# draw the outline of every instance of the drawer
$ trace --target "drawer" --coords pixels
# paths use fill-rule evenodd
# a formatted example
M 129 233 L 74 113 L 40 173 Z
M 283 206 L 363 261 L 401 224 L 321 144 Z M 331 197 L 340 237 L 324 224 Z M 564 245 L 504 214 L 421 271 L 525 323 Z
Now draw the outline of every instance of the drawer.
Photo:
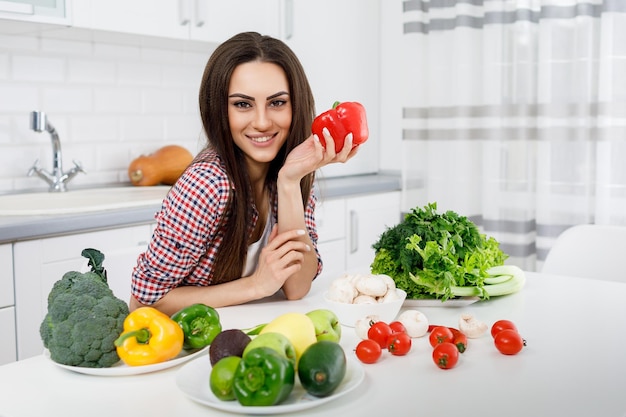
M 13 267 L 12 246 L 11 244 L 0 245 L 0 308 L 14 305 Z
M 319 243 L 345 238 L 345 231 L 346 227 L 345 222 L 345 206 L 346 204 L 344 199 L 332 199 L 332 200 L 317 201 L 315 213 Z

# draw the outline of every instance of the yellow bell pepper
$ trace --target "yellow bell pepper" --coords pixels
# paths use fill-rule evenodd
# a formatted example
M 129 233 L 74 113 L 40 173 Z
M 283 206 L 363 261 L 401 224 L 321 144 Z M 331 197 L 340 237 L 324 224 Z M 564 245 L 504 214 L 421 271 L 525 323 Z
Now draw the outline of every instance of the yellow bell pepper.
M 184 338 L 184 334 L 179 324 L 163 313 L 152 307 L 140 307 L 129 314 L 124 321 L 123 332 L 115 342 L 117 353 L 124 363 L 130 366 L 136 366 L 152 364 L 167 361 L 177 356 L 182 350 Z

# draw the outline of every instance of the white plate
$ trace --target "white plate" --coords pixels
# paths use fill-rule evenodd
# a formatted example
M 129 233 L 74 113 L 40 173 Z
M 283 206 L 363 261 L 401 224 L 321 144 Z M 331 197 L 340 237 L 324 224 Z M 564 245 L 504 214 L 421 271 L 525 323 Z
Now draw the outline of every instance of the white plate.
M 273 415 L 298 411 L 315 407 L 343 396 L 357 387 L 364 380 L 364 371 L 362 366 L 353 359 L 348 359 L 346 376 L 340 386 L 329 396 L 320 398 L 307 394 L 296 377 L 293 390 L 288 398 L 281 405 L 271 406 L 243 406 L 237 401 L 223 401 L 217 398 L 212 392 L 209 385 L 209 379 L 211 371 L 210 358 L 206 355 L 191 362 L 182 367 L 177 373 L 176 383 L 180 390 L 193 400 L 201 404 L 217 409 L 240 414 Z
M 475 303 L 481 299 L 478 297 L 459 297 L 461 298 L 451 299 L 442 302 L 440 299 L 406 299 L 403 304 L 404 307 L 461 307 L 469 305 Z
M 71 366 L 58 363 L 51 360 L 49 352 L 46 348 L 43 355 L 54 364 L 60 367 L 74 372 L 91 375 L 104 376 L 118 376 L 135 375 L 153 372 L 170 368 L 186 362 L 199 356 L 204 355 L 208 358 L 208 352 L 209 346 L 197 351 L 187 351 L 183 350 L 177 357 L 171 360 L 154 364 L 138 366 L 129 366 L 121 361 L 110 367 L 106 368 L 94 368 Z

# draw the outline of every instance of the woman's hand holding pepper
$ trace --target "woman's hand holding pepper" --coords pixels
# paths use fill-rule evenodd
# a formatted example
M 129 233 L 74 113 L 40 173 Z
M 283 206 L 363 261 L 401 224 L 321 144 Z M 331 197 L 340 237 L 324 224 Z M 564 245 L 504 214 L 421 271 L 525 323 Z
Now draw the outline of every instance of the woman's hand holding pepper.
M 261 297 L 269 296 L 277 292 L 288 278 L 295 273 L 300 270 L 304 257 L 304 253 L 312 250 L 308 244 L 299 240 L 306 232 L 303 230 L 289 230 L 279 234 L 277 226 L 274 226 L 270 235 L 268 244 L 261 251 L 257 267 L 251 278 Z
M 331 163 L 339 162 L 344 163 L 353 157 L 358 152 L 358 146 L 353 148 L 352 143 L 352 133 L 348 134 L 345 139 L 343 147 L 339 153 L 335 152 L 334 140 L 327 128 L 323 128 L 324 140 L 328 146 L 324 147 L 317 136 L 312 135 L 289 153 L 279 175 L 284 179 L 299 182 L 305 175 Z

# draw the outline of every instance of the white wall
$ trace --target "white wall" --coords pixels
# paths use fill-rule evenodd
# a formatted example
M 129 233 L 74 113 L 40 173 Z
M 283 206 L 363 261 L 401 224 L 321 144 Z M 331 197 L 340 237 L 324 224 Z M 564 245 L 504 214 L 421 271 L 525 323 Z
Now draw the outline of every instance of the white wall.
M 86 185 L 128 182 L 127 167 L 131 160 L 143 153 L 150 153 L 165 144 L 180 144 L 195 153 L 204 143 L 197 107 L 197 93 L 205 63 L 214 48 L 211 43 L 192 49 L 185 47 L 161 48 L 156 42 L 149 46 L 117 44 L 113 42 L 42 37 L 34 34 L 0 35 L 0 193 L 18 190 L 45 190 L 48 186 L 39 178 L 25 175 L 35 160 L 39 158 L 41 167 L 51 170 L 52 148 L 48 133 L 37 133 L 29 129 L 29 113 L 34 110 L 45 111 L 58 132 L 62 143 L 64 170 L 71 168 L 73 159 L 80 160 L 87 174 L 74 177 L 69 187 Z

